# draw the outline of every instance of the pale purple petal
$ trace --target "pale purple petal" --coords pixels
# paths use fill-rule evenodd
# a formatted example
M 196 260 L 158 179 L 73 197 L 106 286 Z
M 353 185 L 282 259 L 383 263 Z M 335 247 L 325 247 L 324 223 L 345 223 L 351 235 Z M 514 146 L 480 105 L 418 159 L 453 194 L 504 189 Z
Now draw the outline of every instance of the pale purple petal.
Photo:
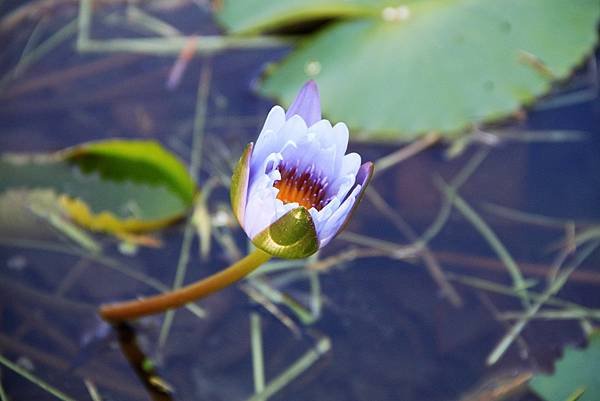
M 343 230 L 350 220 L 353 213 L 359 203 L 372 176 L 374 167 L 372 162 L 367 162 L 361 166 L 356 176 L 355 185 L 349 193 L 343 200 L 338 209 L 325 221 L 321 222 L 320 227 L 317 226 L 319 240 L 321 248 L 333 239 L 339 232 Z
M 267 131 L 268 130 L 272 131 L 277 132 L 282 128 L 286 120 L 285 114 L 285 110 L 280 106 L 276 105 L 271 109 L 266 118 L 261 132 Z
M 281 146 L 286 142 L 280 132 L 286 121 L 285 112 L 280 106 L 274 106 L 270 111 L 266 119 L 262 129 L 254 146 L 253 155 L 253 169 L 263 161 L 256 161 L 261 160 L 273 152 L 278 152 L 281 150 Z
M 274 181 L 280 178 L 279 172 L 275 170 L 268 174 L 259 175 L 251 185 L 248 192 L 248 197 L 244 222 L 242 226 L 247 235 L 252 239 L 259 233 L 294 208 L 298 207 L 298 203 L 289 203 L 285 204 L 277 198 L 278 189 L 273 186 Z
M 356 176 L 356 184 L 361 186 L 365 188 L 372 177 L 374 169 L 374 164 L 371 162 L 367 162 L 362 164 L 359 169 Z
M 320 247 L 324 246 L 332 240 L 335 237 L 347 220 L 348 217 L 352 211 L 362 187 L 358 184 L 350 194 L 341 204 L 338 208 L 327 221 L 325 221 L 322 227 L 318 228 Z
M 333 176 L 336 156 L 335 147 L 333 146 L 326 148 L 321 147 L 319 143 L 313 139 L 309 136 L 302 138 L 297 142 L 295 147 L 288 147 L 281 151 L 284 160 L 293 164 L 302 172 L 313 167 L 319 174 L 329 177 Z
M 346 152 L 349 140 L 349 131 L 347 126 L 344 122 L 339 122 L 333 126 L 335 141 L 337 147 L 338 145 L 340 153 L 345 154 Z
M 298 115 L 303 118 L 307 125 L 310 126 L 321 120 L 321 109 L 319 91 L 316 83 L 312 80 L 310 80 L 302 87 L 294 101 L 286 113 L 286 118 L 290 118 L 295 115 Z
M 288 119 L 277 131 L 268 130 L 261 132 L 254 148 L 251 163 L 251 174 L 254 174 L 261 165 L 264 159 L 271 154 L 280 152 L 290 141 L 296 144 L 302 137 L 306 136 L 307 131 L 307 127 L 303 119 L 300 116 Z

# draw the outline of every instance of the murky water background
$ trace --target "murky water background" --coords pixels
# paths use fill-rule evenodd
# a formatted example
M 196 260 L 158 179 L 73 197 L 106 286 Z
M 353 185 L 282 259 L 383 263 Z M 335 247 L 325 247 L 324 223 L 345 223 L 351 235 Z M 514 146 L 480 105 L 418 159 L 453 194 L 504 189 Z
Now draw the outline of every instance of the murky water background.
M 175 400 L 245 400 L 253 394 L 249 320 L 251 312 L 261 315 L 267 380 L 276 376 L 326 336 L 331 340 L 332 350 L 271 399 L 276 400 L 456 400 L 488 376 L 498 381 L 517 377 L 520 373 L 548 368 L 565 344 L 582 344 L 584 335 L 577 320 L 530 322 L 522 337 L 492 369 L 485 366 L 485 359 L 507 329 L 494 318 L 494 310 L 519 310 L 520 304 L 514 298 L 496 295 L 452 281 L 463 306 L 452 306 L 418 258 L 372 257 L 343 262 L 319 276 L 323 300 L 323 316 L 313 325 L 303 327 L 299 338 L 263 308 L 252 303 L 239 287 L 230 288 L 201 303 L 209 317 L 201 320 L 183 308 L 176 313 L 168 338 L 159 341 L 162 317 L 149 318 L 137 325 L 140 347 L 156 362 L 159 375 L 173 388 Z M 0 94 L 0 150 L 30 152 L 54 150 L 86 141 L 110 137 L 155 138 L 189 164 L 199 77 L 204 67 L 212 72 L 199 186 L 217 171 L 228 171 L 246 143 L 254 139 L 272 102 L 254 95 L 252 84 L 266 63 L 277 60 L 287 49 L 235 51 L 192 59 L 180 85 L 173 92 L 164 86 L 174 58 L 124 54 L 77 54 L 73 36 L 2 87 Z M 124 267 L 171 286 L 182 246 L 184 223 L 159 233 L 164 245 L 159 249 L 142 248 L 133 256 L 123 255 L 116 240 L 100 236 L 103 255 L 91 256 L 40 222 L 35 234 L 0 233 L 0 353 L 77 400 L 91 399 L 85 380 L 96 385 L 103 400 L 144 400 L 149 396 L 116 346 L 114 336 L 84 348 L 85 338 L 99 329 L 94 307 L 104 302 L 155 293 L 154 289 L 114 269 Z M 553 100 L 562 99 L 571 85 L 544 101 L 548 109 L 528 111 L 526 121 L 511 123 L 514 130 L 573 130 L 588 133 L 577 140 L 500 139 L 461 190 L 461 196 L 481 214 L 521 265 L 524 274 L 543 283 L 569 220 L 581 227 L 600 219 L 600 98 L 589 77 L 590 68 L 586 66 L 577 74 L 578 89 L 590 93 L 589 99 L 551 108 Z M 460 156 L 448 161 L 445 146 L 436 146 L 379 175 L 371 186 L 419 234 L 431 224 L 444 200 L 432 180 L 437 174 L 449 180 L 486 146 L 474 145 Z M 429 247 L 446 273 L 511 285 L 505 269 L 480 234 L 455 211 Z M 365 200 L 347 231 L 402 246 L 412 242 L 372 198 Z M 600 308 L 598 251 L 582 264 L 560 296 L 593 308 Z M 164 12 L 164 17 L 188 35 L 218 32 L 208 15 L 191 5 Z M 186 283 L 227 266 L 229 259 L 221 243 L 213 242 L 209 260 L 200 259 L 197 239 L 192 240 Z M 34 25 L 28 21 L 1 39 L 0 71 L 6 73 L 15 65 Z M 11 400 L 46 400 L 53 396 L 3 367 L 0 380 Z M 44 37 L 75 18 L 76 6 L 67 2 L 44 18 Z M 490 204 L 555 218 L 559 223 L 548 226 L 502 217 Z M 351 147 L 366 159 L 375 160 L 398 149 L 398 144 L 351 143 Z M 271 275 L 272 284 L 304 303 L 310 302 L 306 275 L 286 285 Z M 227 192 L 223 187 L 210 199 L 210 211 L 228 210 Z M 339 238 L 323 252 L 322 258 L 352 249 L 356 244 Z M 112 31 L 94 31 L 97 37 L 132 35 L 130 30 L 118 25 Z M 233 240 L 243 250 L 246 240 L 240 229 L 233 229 Z M 514 400 L 536 400 L 533 394 L 520 394 Z M 0 5 L 4 15 L 15 4 Z

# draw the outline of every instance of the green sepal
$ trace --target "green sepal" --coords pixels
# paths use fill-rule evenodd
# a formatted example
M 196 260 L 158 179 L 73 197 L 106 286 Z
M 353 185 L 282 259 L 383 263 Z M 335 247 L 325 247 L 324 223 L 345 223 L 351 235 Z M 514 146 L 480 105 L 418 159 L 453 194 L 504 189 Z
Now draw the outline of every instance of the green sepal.
M 299 207 L 290 211 L 254 237 L 252 241 L 255 246 L 272 255 L 278 257 L 290 259 L 296 259 L 308 257 L 316 252 L 319 248 L 319 243 L 314 223 L 310 214 L 305 207 Z
M 230 200 L 233 212 L 241 226 L 244 227 L 244 216 L 247 197 L 250 167 L 250 161 L 253 149 L 253 144 L 251 141 L 245 148 L 233 172 L 230 189 Z

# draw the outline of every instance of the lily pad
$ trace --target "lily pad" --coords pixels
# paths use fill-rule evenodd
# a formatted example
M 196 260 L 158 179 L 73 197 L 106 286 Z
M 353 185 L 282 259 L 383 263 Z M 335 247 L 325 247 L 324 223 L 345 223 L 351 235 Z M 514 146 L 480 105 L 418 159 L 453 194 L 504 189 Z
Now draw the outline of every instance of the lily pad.
M 459 133 L 474 123 L 487 122 L 505 118 L 549 91 L 553 82 L 567 77 L 593 49 L 597 39 L 596 28 L 600 13 L 597 0 L 426 0 L 401 3 L 400 7 L 393 8 L 378 2 L 352 19 L 341 19 L 306 40 L 279 64 L 270 68 L 261 88 L 263 94 L 278 98 L 286 106 L 291 103 L 298 88 L 310 77 L 319 83 L 324 114 L 333 121 L 346 121 L 364 139 L 412 139 L 426 132 L 439 132 L 450 136 Z M 226 3 L 221 19 L 235 31 L 253 32 L 265 27 L 281 26 L 291 21 L 308 21 L 322 17 L 325 13 L 311 12 L 300 2 L 287 0 L 273 5 L 259 5 L 256 1 Z M 249 7 L 250 2 L 257 9 L 250 14 L 254 19 L 233 18 L 232 8 Z M 364 4 L 354 0 L 347 7 Z M 326 6 L 314 6 L 314 10 L 325 10 Z M 332 1 L 324 4 L 334 6 L 340 2 Z
M 547 401 L 566 401 L 582 391 L 584 393 L 576 400 L 583 401 L 595 401 L 600 400 L 600 376 L 598 373 L 600 370 L 600 332 L 597 331 L 591 335 L 588 347 L 584 349 L 580 349 L 570 348 L 566 350 L 562 359 L 556 363 L 554 374 L 550 375 L 537 374 L 530 383 L 530 387 L 540 396 Z
M 47 155 L 5 155 L 0 158 L 0 192 L 12 189 L 51 189 L 57 194 L 60 205 L 72 219 L 90 229 L 115 233 L 136 233 L 160 228 L 182 217 L 190 209 L 196 194 L 196 187 L 183 164 L 171 153 L 154 141 L 109 140 L 87 143 Z
M 384 6 L 397 3 L 397 0 L 305 0 L 301 1 L 293 0 L 285 0 L 265 2 L 264 0 L 245 0 L 243 1 L 225 1 L 223 7 L 217 15 L 218 20 L 233 33 L 254 33 L 281 28 L 307 21 L 331 18 L 364 16 L 377 12 Z

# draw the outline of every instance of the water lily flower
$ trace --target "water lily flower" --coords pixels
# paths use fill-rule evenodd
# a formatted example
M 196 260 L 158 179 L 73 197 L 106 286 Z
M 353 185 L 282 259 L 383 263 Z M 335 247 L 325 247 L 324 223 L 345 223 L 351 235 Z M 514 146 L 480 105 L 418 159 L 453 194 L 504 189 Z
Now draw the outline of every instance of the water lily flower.
M 344 227 L 360 200 L 373 172 L 373 163 L 368 162 L 361 165 L 361 157 L 356 153 L 345 154 L 350 136 L 347 126 L 341 122 L 334 125 L 322 118 L 318 88 L 314 81 L 309 81 L 302 88 L 287 112 L 280 106 L 274 106 L 269 113 L 255 144 L 248 144 L 234 171 L 231 188 L 231 201 L 234 212 L 240 224 L 256 247 L 272 255 L 285 258 L 301 258 L 309 256 L 330 242 Z
M 301 90 L 287 113 L 279 105 L 272 108 L 255 145 L 251 143 L 247 145 L 234 171 L 230 195 L 234 214 L 257 249 L 227 268 L 196 282 L 172 291 L 145 298 L 102 305 L 99 312 L 103 319 L 112 322 L 134 319 L 175 308 L 205 297 L 231 285 L 249 274 L 274 256 L 286 258 L 301 258 L 309 256 L 328 243 L 343 229 L 360 200 L 373 172 L 373 162 L 361 163 L 361 157 L 355 153 L 345 154 L 349 136 L 348 129 L 343 122 L 332 126 L 328 120 L 321 119 L 320 100 L 316 83 L 310 80 Z

